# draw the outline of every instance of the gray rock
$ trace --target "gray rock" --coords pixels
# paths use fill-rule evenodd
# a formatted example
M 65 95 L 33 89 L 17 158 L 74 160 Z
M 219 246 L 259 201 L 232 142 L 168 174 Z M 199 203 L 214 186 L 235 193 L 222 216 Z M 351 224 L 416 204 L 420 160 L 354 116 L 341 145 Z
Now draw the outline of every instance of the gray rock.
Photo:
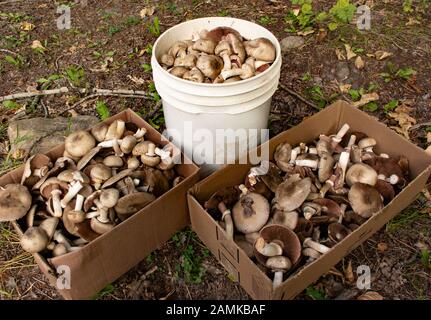
M 335 71 L 335 76 L 338 81 L 342 81 L 347 79 L 350 75 L 350 71 L 349 66 L 347 62 L 338 62 L 338 63 L 335 68 L 334 73 Z
M 282 53 L 285 53 L 292 49 L 298 48 L 304 44 L 304 40 L 303 37 L 299 36 L 289 36 L 281 40 L 281 47 Z
M 11 121 L 8 127 L 8 135 L 11 146 L 12 155 L 16 150 L 20 149 L 27 154 L 45 153 L 54 147 L 64 142 L 66 136 L 72 132 L 78 130 L 83 130 L 95 125 L 100 120 L 94 116 L 77 116 L 69 118 L 59 117 L 53 119 L 45 118 L 35 118 Z

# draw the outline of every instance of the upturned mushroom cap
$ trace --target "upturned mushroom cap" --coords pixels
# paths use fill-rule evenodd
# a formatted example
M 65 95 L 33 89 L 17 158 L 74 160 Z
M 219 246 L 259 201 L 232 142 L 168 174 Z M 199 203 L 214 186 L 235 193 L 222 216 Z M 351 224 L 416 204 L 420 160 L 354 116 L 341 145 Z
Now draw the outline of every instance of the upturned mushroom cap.
M 286 227 L 279 225 L 270 225 L 263 228 L 260 232 L 260 237 L 262 237 L 267 244 L 272 242 L 280 244 L 283 250 L 282 255 L 289 258 L 294 267 L 299 261 L 301 256 L 301 244 L 299 239 L 293 231 Z M 267 258 L 255 250 L 254 249 L 254 254 L 256 258 L 261 264 L 266 265 Z
M 198 59 L 196 63 L 196 67 L 207 77 L 213 80 L 219 75 L 223 67 L 223 61 L 220 57 L 213 55 L 201 55 Z
M 55 177 L 52 177 L 48 179 L 40 186 L 40 194 L 46 199 L 50 198 L 52 190 L 53 190 L 57 187 L 61 190 L 63 194 L 67 191 L 69 187 L 67 183 L 63 181 L 62 181 Z
M 355 213 L 359 215 L 364 218 L 368 218 L 380 211 L 383 207 L 383 202 L 381 196 L 377 190 L 373 187 L 369 185 L 361 183 L 356 183 L 352 185 L 349 191 L 348 196 L 351 206 Z
M 21 238 L 20 243 L 22 248 L 27 252 L 32 253 L 36 253 L 44 250 L 47 246 L 49 242 L 48 237 L 46 233 L 42 228 L 38 227 L 29 227 L 25 232 Z
M 357 182 L 364 183 L 373 186 L 376 184 L 378 176 L 376 171 L 371 167 L 370 166 L 363 163 L 358 163 L 353 165 L 348 169 L 348 170 L 346 174 L 346 183 L 350 186 Z
M 165 175 L 159 170 L 157 169 L 151 168 L 147 168 L 146 172 L 146 176 L 144 182 L 144 184 L 150 187 L 152 193 L 157 197 L 161 196 L 163 194 L 169 190 L 169 182 Z
M 276 162 L 278 167 L 285 172 L 288 172 L 290 169 L 289 163 L 291 155 L 292 149 L 291 145 L 289 143 L 285 142 L 278 145 L 274 153 L 274 159 Z
M 86 154 L 93 148 L 95 147 L 96 143 L 95 139 L 89 132 L 81 130 L 82 131 L 77 131 L 69 135 L 65 140 L 65 150 L 71 155 L 78 158 L 82 157 Z
M 114 184 L 128 176 L 135 170 L 133 169 L 124 169 L 104 182 L 101 188 L 103 189 L 108 187 Z
M 55 217 L 51 217 L 44 220 L 40 223 L 39 228 L 41 228 L 45 231 L 50 241 L 54 234 L 59 222 L 59 218 Z
M 246 50 L 242 41 L 240 37 L 233 33 L 231 33 L 227 35 L 226 34 L 225 38 L 230 44 L 234 53 L 239 59 L 241 64 L 245 61 L 246 55 Z
M 47 174 L 50 166 L 51 166 L 51 159 L 47 156 L 43 154 L 35 154 L 27 159 L 26 164 L 25 162 L 23 174 L 21 180 L 21 184 L 32 185 L 35 183 L 29 183 L 31 179 L 29 179 L 34 173 L 36 168 L 37 169 L 43 168 L 43 170 L 40 170 L 40 174 L 42 174 L 38 176 L 41 177 Z
M 32 198 L 30 193 L 26 187 L 19 184 L 8 184 L 2 191 L 0 188 L 0 221 L 11 221 L 19 219 L 25 216 L 29 210 L 31 206 L 32 202 Z
M 232 216 L 236 229 L 240 232 L 245 234 L 255 232 L 261 229 L 265 225 L 268 220 L 270 212 L 270 208 L 269 203 L 267 199 L 261 195 L 253 192 L 251 192 L 242 197 L 234 206 L 232 212 Z
M 152 141 L 147 140 L 145 141 L 139 142 L 139 143 L 135 145 L 132 151 L 132 155 L 135 156 L 139 156 L 148 152 L 149 145 L 154 143 L 150 142 Z
M 244 45 L 247 55 L 253 57 L 257 60 L 261 60 L 269 62 L 274 62 L 276 55 L 276 51 L 274 46 L 270 40 L 266 38 L 258 38 L 250 41 L 246 41 Z
M 336 242 L 336 243 L 341 241 L 349 235 L 351 231 L 343 225 L 337 222 L 338 223 L 331 223 L 328 227 L 328 236 L 332 241 Z
M 108 126 L 106 124 L 102 123 L 103 124 L 100 124 L 91 128 L 91 133 L 93 136 L 97 141 L 97 142 L 101 142 L 105 140 L 105 137 L 108 130 Z
M 259 176 L 264 183 L 271 191 L 275 193 L 277 188 L 283 181 L 282 177 L 280 176 L 281 172 L 277 166 L 273 163 L 269 162 L 268 172 L 264 175 Z
M 188 46 L 186 42 L 182 41 L 176 41 L 171 47 L 168 52 L 168 54 L 174 57 L 176 57 L 186 51 Z
M 317 204 L 321 206 L 321 210 L 329 216 L 338 218 L 342 213 L 342 211 L 340 205 L 335 201 L 331 199 L 324 198 L 321 198 L 313 200 L 313 203 Z
M 217 215 L 218 213 L 218 205 L 220 202 L 224 202 L 226 206 L 226 207 L 230 207 L 234 205 L 238 200 L 239 194 L 240 196 L 240 191 L 237 187 L 231 186 L 232 187 L 227 187 L 219 190 L 213 194 L 211 195 L 210 199 L 205 202 L 204 205 L 205 209 L 210 210 L 215 209 L 213 210 L 217 210 Z M 221 219 L 216 219 L 219 220 Z
M 308 177 L 298 181 L 292 182 L 292 180 L 288 179 L 279 185 L 276 191 L 274 200 L 275 200 L 277 208 L 284 211 L 292 211 L 300 207 L 307 198 L 311 190 L 312 180 Z
M 95 157 L 97 153 L 99 153 L 102 148 L 103 147 L 97 146 L 92 149 L 79 160 L 77 164 L 77 170 L 81 170 L 82 169 Z
M 137 192 L 125 196 L 119 199 L 117 203 L 114 208 L 118 215 L 122 217 L 119 218 L 127 218 L 134 214 L 155 200 L 155 196 L 149 193 L 145 192 Z

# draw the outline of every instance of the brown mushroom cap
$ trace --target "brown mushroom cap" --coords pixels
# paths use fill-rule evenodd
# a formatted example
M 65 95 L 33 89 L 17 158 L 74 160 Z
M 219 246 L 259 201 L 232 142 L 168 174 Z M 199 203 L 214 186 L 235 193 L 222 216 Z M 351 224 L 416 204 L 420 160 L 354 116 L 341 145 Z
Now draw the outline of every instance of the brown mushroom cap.
M 311 190 L 312 180 L 308 177 L 292 183 L 292 179 L 288 179 L 279 185 L 276 191 L 275 195 L 276 207 L 284 211 L 292 211 L 300 207 L 307 198 Z
M 161 196 L 163 194 L 169 190 L 170 188 L 168 179 L 166 177 L 160 170 L 151 168 L 147 168 L 146 170 L 146 174 L 144 182 L 144 184 L 150 187 L 151 188 L 151 192 L 157 197 Z
M 373 187 L 369 185 L 361 183 L 356 183 L 352 185 L 349 191 L 348 196 L 351 206 L 355 213 L 356 213 L 362 217 L 367 218 L 380 211 L 383 207 L 383 202 L 380 193 Z
M 291 269 L 292 268 L 292 264 L 289 258 L 282 256 L 274 256 L 276 257 L 271 257 L 267 259 L 265 266 L 273 271 L 287 271 Z
M 214 54 L 214 51 L 217 43 L 210 39 L 199 39 L 195 41 L 192 47 L 193 50 L 198 50 L 196 51 L 204 52 L 208 54 Z
M 341 241 L 349 235 L 351 231 L 343 225 L 337 222 L 335 223 L 331 223 L 328 227 L 328 236 L 330 239 L 336 243 Z
M 251 192 L 242 197 L 234 206 L 232 212 L 232 216 L 234 224 L 237 230 L 245 234 L 255 232 L 261 229 L 265 225 L 268 220 L 270 212 L 270 208 L 269 203 L 267 199 L 261 195 L 253 192 Z
M 115 206 L 117 203 L 119 199 L 120 194 L 118 190 L 113 188 L 109 188 L 111 189 L 103 189 L 100 195 L 100 201 L 103 206 L 107 208 L 111 208 Z
M 110 168 L 105 165 L 101 164 L 96 164 L 91 170 L 90 175 L 92 179 L 105 181 L 112 177 L 112 172 Z
M 313 203 L 315 203 L 321 206 L 323 212 L 327 214 L 330 217 L 334 217 L 338 218 L 342 213 L 342 211 L 340 205 L 335 201 L 331 199 L 324 198 L 321 198 L 313 200 Z
M 101 142 L 105 140 L 105 137 L 108 130 L 108 126 L 106 124 L 102 123 L 103 124 L 100 124 L 91 128 L 91 133 L 97 141 L 97 142 Z
M 347 170 L 346 177 L 346 183 L 350 186 L 357 182 L 368 184 L 372 186 L 376 185 L 378 175 L 376 171 L 370 166 L 363 163 L 358 163 L 353 165 Z
M 274 159 L 276 162 L 278 167 L 285 172 L 288 172 L 290 168 L 289 161 L 290 161 L 292 148 L 290 144 L 286 142 L 278 145 L 274 153 Z
M 0 190 L 0 221 L 11 221 L 19 219 L 25 216 L 29 210 L 31 206 L 32 202 L 32 198 L 30 193 L 26 187 L 19 184 L 7 184 L 4 190 Z
M 275 193 L 277 189 L 277 188 L 283 181 L 282 177 L 280 176 L 281 172 L 278 166 L 271 162 L 269 162 L 268 172 L 264 175 L 259 176 L 264 183 L 271 191 Z
M 137 192 L 125 196 L 119 199 L 117 203 L 114 208 L 120 218 L 127 218 L 139 211 L 156 199 L 155 196 L 149 193 L 145 192 Z
M 196 67 L 207 77 L 213 80 L 219 75 L 223 67 L 223 61 L 220 57 L 213 55 L 201 55 L 198 59 L 196 63 Z
M 77 170 L 80 170 L 85 167 L 96 154 L 99 153 L 102 148 L 103 147 L 97 146 L 93 148 L 80 159 L 77 164 Z
M 275 211 L 272 218 L 273 223 L 278 224 L 280 224 L 289 228 L 289 229 L 293 230 L 297 227 L 299 217 L 298 212 L 294 211 L 287 211 L 289 212 L 279 210 L 275 210 Z
M 257 60 L 260 60 L 268 62 L 274 62 L 276 55 L 276 51 L 274 46 L 270 40 L 266 38 L 258 38 L 250 41 L 246 41 L 244 45 L 247 55 L 253 57 Z
M 278 225 L 270 225 L 263 228 L 260 232 L 260 236 L 268 243 L 274 242 L 278 244 L 282 247 L 283 251 L 283 256 L 288 257 L 294 266 L 299 262 L 301 255 L 301 243 L 295 232 L 284 226 Z M 261 264 L 265 265 L 268 258 L 262 255 L 254 249 L 254 254 L 256 258 Z
M 20 243 L 22 248 L 27 252 L 32 253 L 36 253 L 44 250 L 47 246 L 49 242 L 48 237 L 46 233 L 42 228 L 36 227 L 29 227 L 25 232 L 21 238 Z
M 242 41 L 242 37 L 239 32 L 232 28 L 222 26 L 224 27 L 217 27 L 209 31 L 207 30 L 201 30 L 199 34 L 199 35 L 201 39 L 210 39 L 217 43 L 221 41 L 223 37 L 229 34 L 230 33 L 234 34 L 236 37 Z
M 327 152 L 321 152 L 320 159 L 318 167 L 318 178 L 321 183 L 323 183 L 330 178 L 333 173 L 333 169 L 335 162 L 334 157 L 333 159 L 332 155 Z
M 95 139 L 89 132 L 81 130 L 82 131 L 77 131 L 73 133 L 66 137 L 65 144 L 65 150 L 71 155 L 78 158 L 82 157 L 86 154 L 93 148 L 95 147 L 96 143 Z
M 91 229 L 95 232 L 99 234 L 103 234 L 108 232 L 112 230 L 115 226 L 115 224 L 110 222 L 106 223 L 104 223 L 100 222 L 97 218 L 92 218 L 90 222 Z
M 184 74 L 188 71 L 188 68 L 181 66 L 176 66 L 171 69 L 170 69 L 169 73 L 170 73 L 174 76 L 181 78 L 183 78 Z
M 123 162 L 122 157 L 113 155 L 110 155 L 103 160 L 103 164 L 108 167 L 112 167 L 117 168 L 122 167 L 124 163 Z

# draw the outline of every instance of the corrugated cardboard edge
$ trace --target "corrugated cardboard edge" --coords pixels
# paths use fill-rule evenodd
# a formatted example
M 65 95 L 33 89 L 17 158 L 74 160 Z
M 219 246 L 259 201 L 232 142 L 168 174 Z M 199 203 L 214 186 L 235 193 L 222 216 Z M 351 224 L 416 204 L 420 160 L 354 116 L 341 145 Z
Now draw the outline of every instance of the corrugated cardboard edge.
M 189 192 L 187 196 L 193 229 L 216 257 L 230 273 L 239 278 L 239 282 L 254 299 L 290 299 L 305 289 L 304 283 L 310 284 L 318 279 L 321 275 L 325 273 L 343 257 L 378 230 L 399 212 L 410 204 L 425 185 L 431 174 L 431 158 L 423 150 L 406 140 L 410 150 L 417 152 L 423 156 L 422 170 L 397 196 L 394 200 L 381 211 L 352 233 L 332 250 L 314 262 L 301 269 L 285 280 L 281 286 L 273 291 L 271 281 L 245 254 L 233 241 L 228 247 L 238 249 L 238 261 L 229 260 L 229 265 L 220 258 L 220 251 L 226 251 L 223 255 L 224 260 L 231 255 L 232 249 L 228 250 L 220 242 L 218 234 L 224 234 L 224 231 L 201 206 L 198 200 L 203 201 L 219 188 L 239 183 L 233 176 L 244 176 L 252 165 L 228 165 L 195 185 Z M 307 130 L 313 126 L 309 125 L 324 115 L 337 117 L 333 120 L 334 125 L 322 122 L 319 127 L 323 126 L 322 132 L 332 132 L 341 126 L 346 114 L 357 114 L 361 117 L 371 121 L 373 125 L 381 130 L 388 139 L 394 139 L 399 142 L 402 137 L 360 110 L 354 108 L 344 101 L 337 102 L 305 120 L 299 125 L 276 136 L 266 143 L 273 145 L 273 150 L 280 142 L 289 141 L 289 133 L 292 129 L 299 130 Z M 252 277 L 252 284 L 244 282 L 246 277 L 242 274 L 247 274 Z M 383 138 L 375 137 L 378 142 Z M 242 173 L 235 173 L 238 169 Z M 207 190 L 209 186 L 211 190 Z
M 144 258 L 143 254 L 129 263 L 128 267 L 119 266 L 115 275 L 110 274 L 110 266 L 108 261 L 103 261 L 97 254 L 85 256 L 85 252 L 89 251 L 93 248 L 104 243 L 106 239 L 123 229 L 127 226 L 131 226 L 135 220 L 143 220 L 142 216 L 150 217 L 151 210 L 165 201 L 170 200 L 175 202 L 178 193 L 185 195 L 188 189 L 198 181 L 199 168 L 195 165 L 181 153 L 183 158 L 186 159 L 188 164 L 180 164 L 177 169 L 180 174 L 186 177 L 179 185 L 171 189 L 148 206 L 141 210 L 133 216 L 120 224 L 112 231 L 101 236 L 97 239 L 78 251 L 69 253 L 65 255 L 47 260 L 41 254 L 34 254 L 33 256 L 36 262 L 49 281 L 51 285 L 56 286 L 58 280 L 56 270 L 57 267 L 63 265 L 75 265 L 74 271 L 79 270 L 84 267 L 81 264 L 88 260 L 93 262 L 97 260 L 101 270 L 94 270 L 86 276 L 94 276 L 93 280 L 98 280 L 98 284 L 91 288 L 91 283 L 86 284 L 92 289 L 78 287 L 70 290 L 66 289 L 57 289 L 62 296 L 66 299 L 89 299 L 108 284 L 115 280 L 134 265 Z M 170 144 L 172 148 L 178 152 L 181 151 L 177 147 L 162 137 L 161 134 L 130 109 L 128 109 L 103 121 L 103 123 L 109 124 L 117 119 L 121 119 L 135 123 L 139 122 L 139 127 L 145 127 L 147 130 L 146 138 L 163 145 Z M 185 199 L 184 198 L 185 212 L 179 212 L 183 215 L 176 221 L 175 230 L 168 230 L 165 232 L 157 232 L 157 228 L 153 228 L 152 239 L 151 243 L 154 247 L 148 247 L 143 251 L 147 254 L 163 244 L 164 241 L 168 240 L 173 233 L 188 225 L 189 221 L 189 217 Z M 4 185 L 10 183 L 19 183 L 23 170 L 23 166 L 20 167 L 0 177 L 0 185 Z M 64 144 L 51 149 L 47 154 L 52 160 L 58 157 L 64 150 Z M 22 235 L 23 231 L 17 222 L 13 220 L 12 225 L 18 234 Z M 174 206 L 170 208 L 174 212 L 182 209 L 179 207 Z M 163 206 L 158 210 L 164 211 Z M 79 285 L 86 286 L 85 282 Z M 119 254 L 123 254 L 120 250 Z

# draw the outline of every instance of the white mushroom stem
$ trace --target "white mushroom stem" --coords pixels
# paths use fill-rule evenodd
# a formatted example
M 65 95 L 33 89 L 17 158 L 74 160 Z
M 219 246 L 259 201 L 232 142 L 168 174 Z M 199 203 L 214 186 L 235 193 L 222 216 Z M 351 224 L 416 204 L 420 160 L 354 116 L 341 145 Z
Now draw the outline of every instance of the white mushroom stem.
M 95 217 L 98 217 L 100 215 L 99 211 L 93 211 L 86 213 L 86 219 L 91 219 Z
M 69 187 L 68 191 L 64 197 L 61 201 L 61 207 L 64 208 L 65 208 L 70 201 L 76 196 L 83 187 L 83 186 L 80 181 L 77 181 Z
M 132 180 L 134 181 L 133 182 L 135 186 L 138 186 L 140 184 L 140 180 L 136 178 Z
M 309 261 L 312 261 L 318 259 L 321 255 L 321 253 L 320 253 L 314 249 L 310 248 L 306 248 L 302 250 L 302 254 L 305 256 L 309 257 Z
M 98 209 L 99 215 L 97 218 L 100 222 L 105 223 L 111 222 L 110 221 L 109 216 L 109 212 L 108 208 L 104 207 L 101 203 L 99 199 L 95 199 L 94 202 L 96 205 Z
M 156 149 L 156 145 L 152 143 L 151 142 L 148 146 L 148 149 L 146 155 L 152 157 L 156 156 L 155 149 Z
M 62 217 L 62 207 L 60 197 L 61 193 L 62 194 L 61 190 L 59 190 L 58 188 L 51 191 L 51 192 L 53 204 L 54 216 L 59 218 Z
M 338 220 L 338 223 L 342 224 L 345 214 L 346 208 L 347 210 L 347 205 L 343 203 L 343 204 L 340 205 L 341 213 Z
M 227 240 L 232 240 L 233 238 L 234 230 L 232 218 L 231 214 L 231 210 L 229 210 L 226 206 L 224 202 L 220 202 L 218 205 L 218 207 L 220 211 L 222 214 L 222 221 L 226 222 L 225 223 L 225 227 L 226 235 Z
M 274 242 L 268 243 L 261 237 L 259 237 L 256 241 L 255 246 L 256 250 L 261 254 L 267 257 L 279 256 L 283 254 L 283 250 L 281 246 Z
M 239 188 L 241 192 L 242 192 L 241 197 L 247 195 L 249 193 L 249 189 L 243 184 L 242 184 L 237 188 Z
M 318 167 L 319 162 L 318 160 L 308 159 L 299 159 L 295 160 L 295 164 L 298 166 L 304 167 L 308 167 L 314 170 L 316 170 Z
M 160 156 L 161 160 L 164 160 L 170 158 L 170 151 L 167 151 L 160 148 L 155 148 L 154 153 L 159 156 Z
M 381 153 L 379 156 L 383 158 L 389 158 L 389 155 L 385 153 Z
M 58 231 L 55 231 L 53 238 L 57 243 L 61 243 L 62 244 L 66 247 L 67 251 L 71 251 L 70 250 L 72 246 L 70 242 L 61 232 L 62 231 L 56 230 Z
M 356 140 L 356 136 L 355 135 L 351 135 L 350 139 L 347 146 L 344 151 L 340 154 L 340 158 L 338 164 L 341 169 L 342 173 L 340 179 L 341 183 L 340 181 L 339 187 L 340 186 L 344 185 L 344 180 L 348 164 L 349 164 L 350 158 L 350 151 Z
M 103 141 L 98 144 L 99 147 L 105 148 L 109 148 L 114 147 L 114 143 L 121 144 L 122 140 L 123 139 L 111 139 L 109 140 Z
M 310 147 L 308 152 L 311 154 L 318 154 L 317 150 L 318 149 L 314 147 Z
M 142 139 L 145 135 L 147 132 L 148 131 L 144 128 L 139 128 L 134 135 L 134 137 L 138 140 Z
M 278 288 L 276 287 L 280 286 L 283 281 L 283 277 L 284 271 L 280 270 L 279 271 L 275 271 L 274 274 L 273 285 L 273 289 Z
M 84 182 L 84 178 L 83 174 L 79 171 L 74 171 L 72 174 L 73 180 L 76 181 Z
M 338 143 L 341 142 L 341 141 L 350 128 L 351 127 L 347 124 L 344 124 L 340 129 L 338 132 L 332 139 Z
M 296 159 L 300 152 L 300 148 L 298 147 L 294 148 L 293 148 L 291 152 L 291 155 L 289 163 L 291 164 L 295 164 Z
M 85 197 L 82 195 L 78 193 L 76 197 L 75 207 L 74 210 L 77 211 L 81 211 L 82 209 Z
M 400 179 L 397 175 L 393 174 L 389 177 L 384 176 L 386 175 L 380 174 L 378 176 L 379 181 L 380 180 L 382 180 L 387 182 L 393 185 L 399 183 Z
M 307 248 L 311 248 L 317 251 L 318 252 L 323 254 L 329 251 L 330 249 L 330 248 L 326 246 L 314 241 L 310 238 L 306 238 L 303 243 L 303 246 Z
M 121 157 L 125 154 L 121 151 L 121 150 L 120 146 L 119 141 L 118 139 L 113 139 L 113 148 L 115 152 L 115 155 Z

